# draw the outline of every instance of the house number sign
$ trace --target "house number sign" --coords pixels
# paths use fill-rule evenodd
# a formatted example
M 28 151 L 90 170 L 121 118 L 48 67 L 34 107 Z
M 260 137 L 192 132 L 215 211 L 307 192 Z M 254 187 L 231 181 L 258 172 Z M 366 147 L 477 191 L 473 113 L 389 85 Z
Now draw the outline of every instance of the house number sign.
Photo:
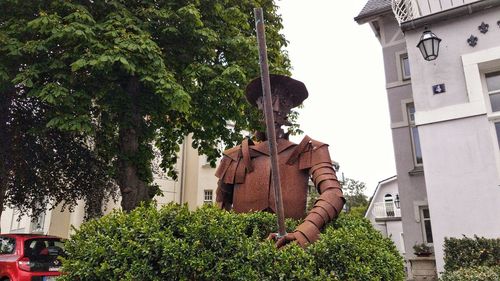
M 434 85 L 432 86 L 433 92 L 433 94 L 440 94 L 446 92 L 445 85 L 446 84 L 436 84 L 438 85 Z

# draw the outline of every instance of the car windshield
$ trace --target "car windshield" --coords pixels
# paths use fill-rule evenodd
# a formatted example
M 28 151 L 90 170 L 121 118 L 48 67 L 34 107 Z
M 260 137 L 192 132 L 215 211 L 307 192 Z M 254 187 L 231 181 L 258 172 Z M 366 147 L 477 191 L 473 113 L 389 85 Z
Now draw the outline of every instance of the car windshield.
M 32 258 L 45 257 L 51 256 L 56 257 L 63 254 L 63 247 L 64 247 L 63 243 L 60 239 L 54 238 L 37 238 L 31 239 L 26 241 L 24 245 L 24 250 L 25 256 Z

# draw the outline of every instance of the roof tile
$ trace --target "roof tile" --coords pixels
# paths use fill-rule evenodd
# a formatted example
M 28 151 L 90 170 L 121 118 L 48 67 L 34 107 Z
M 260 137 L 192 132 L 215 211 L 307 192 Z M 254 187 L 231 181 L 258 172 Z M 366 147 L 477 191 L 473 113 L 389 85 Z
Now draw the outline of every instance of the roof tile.
M 387 11 L 391 9 L 391 0 L 368 0 L 368 1 L 364 7 L 355 19 L 357 21 L 362 20 L 362 19 L 376 14 L 379 13 Z

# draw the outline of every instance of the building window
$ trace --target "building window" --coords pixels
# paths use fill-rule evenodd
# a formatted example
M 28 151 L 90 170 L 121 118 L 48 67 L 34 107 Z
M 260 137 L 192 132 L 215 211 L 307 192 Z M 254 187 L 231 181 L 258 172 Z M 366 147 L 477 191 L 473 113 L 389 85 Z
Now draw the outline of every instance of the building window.
M 16 209 L 15 208 L 12 214 L 11 226 L 10 231 L 13 232 L 22 232 L 24 231 L 24 227 L 22 227 L 21 218 L 22 220 L 21 214 L 20 216 L 20 211 Z
M 414 164 L 417 166 L 421 166 L 423 163 L 422 151 L 421 150 L 419 135 L 417 126 L 415 124 L 415 108 L 414 103 L 408 103 L 407 106 L 408 121 L 409 125 L 412 142 L 412 147 L 414 159 Z
M 43 233 L 44 231 L 45 213 L 45 212 L 36 217 L 32 218 L 30 228 L 32 233 Z
M 402 78 L 402 80 L 409 80 L 411 77 L 410 66 L 408 56 L 409 55 L 405 53 L 405 54 L 400 55 L 400 63 Z
M 421 221 L 423 234 L 424 242 L 429 244 L 433 243 L 432 230 L 431 225 L 431 221 L 429 209 L 428 207 L 425 207 L 421 208 Z
M 500 149 L 500 120 L 498 114 L 500 111 L 500 71 L 496 71 L 494 72 L 486 73 L 485 76 L 486 85 L 492 114 L 491 113 L 490 119 L 493 123 L 495 128 L 497 138 L 497 142 Z
M 385 206 L 386 214 L 388 217 L 393 217 L 395 216 L 393 200 L 393 196 L 390 194 L 386 194 L 384 197 L 384 202 Z
M 213 190 L 204 190 L 204 204 L 213 204 Z
M 494 123 L 497 137 L 497 142 L 499 146 L 499 150 L 500 148 L 500 122 L 496 122 Z
M 500 71 L 496 71 L 498 72 L 489 73 L 485 74 L 486 83 L 488 91 L 491 107 L 492 112 L 495 112 L 500 111 Z

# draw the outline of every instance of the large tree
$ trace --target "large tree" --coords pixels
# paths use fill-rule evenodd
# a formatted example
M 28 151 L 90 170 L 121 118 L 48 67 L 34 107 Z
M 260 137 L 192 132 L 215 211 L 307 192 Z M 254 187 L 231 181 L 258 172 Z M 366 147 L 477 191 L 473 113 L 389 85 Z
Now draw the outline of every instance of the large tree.
M 66 1 L 62 0 L 40 1 L 1 0 L 0 5 L 0 77 L 8 77 L 1 83 L 10 83 L 16 89 L 15 93 L 24 92 L 49 107 L 47 127 L 61 131 L 77 132 L 86 137 L 98 155 L 110 163 L 115 169 L 109 173 L 117 182 L 121 192 L 123 210 L 131 210 L 141 202 L 150 200 L 156 191 L 152 181 L 151 161 L 153 157 L 152 146 L 156 145 L 162 153 L 162 168 L 169 171 L 169 176 L 176 177 L 173 169 L 179 147 L 185 135 L 193 133 L 193 145 L 213 161 L 221 153 L 217 149 L 219 142 L 230 144 L 240 138 L 240 130 L 258 127 L 256 112 L 248 106 L 244 99 L 243 90 L 248 81 L 258 75 L 258 58 L 254 32 L 253 7 L 264 7 L 266 22 L 268 46 L 271 71 L 275 73 L 287 73 L 290 64 L 283 48 L 287 42 L 279 32 L 282 27 L 277 8 L 271 0 L 152 0 Z M 4 60 L 8 62 L 16 61 L 15 65 L 2 64 Z
M 0 32 L 0 189 L 0 217 L 5 205 L 16 207 L 21 214 L 28 214 L 35 216 L 50 208 L 60 204 L 71 209 L 81 199 L 86 202 L 86 218 L 95 217 L 102 215 L 102 205 L 110 196 L 114 196 L 116 188 L 109 173 L 109 162 L 97 155 L 89 143 L 88 138 L 77 132 L 60 131 L 46 126 L 50 118 L 48 113 L 57 109 L 52 106 L 43 102 L 27 93 L 22 85 L 11 83 L 17 70 L 24 65 L 20 64 L 19 56 L 11 55 L 18 51 L 14 49 L 9 50 L 8 38 L 5 33 Z M 0 16 L 0 28 L 6 26 L 7 20 Z
M 64 132 L 54 129 L 46 128 L 47 119 L 46 114 L 50 108 L 22 91 L 4 89 L 0 97 L 0 132 L 0 157 L 1 161 L 0 172 L 1 183 L 0 188 L 0 201 L 15 207 L 23 214 L 28 213 L 35 216 L 45 211 L 48 206 L 54 206 L 58 204 L 71 208 L 76 205 L 78 199 L 86 200 L 86 217 L 96 217 L 101 215 L 101 205 L 110 195 L 114 195 L 114 187 L 107 171 L 106 162 L 96 155 L 87 142 L 86 138 L 80 134 L 69 132 Z

